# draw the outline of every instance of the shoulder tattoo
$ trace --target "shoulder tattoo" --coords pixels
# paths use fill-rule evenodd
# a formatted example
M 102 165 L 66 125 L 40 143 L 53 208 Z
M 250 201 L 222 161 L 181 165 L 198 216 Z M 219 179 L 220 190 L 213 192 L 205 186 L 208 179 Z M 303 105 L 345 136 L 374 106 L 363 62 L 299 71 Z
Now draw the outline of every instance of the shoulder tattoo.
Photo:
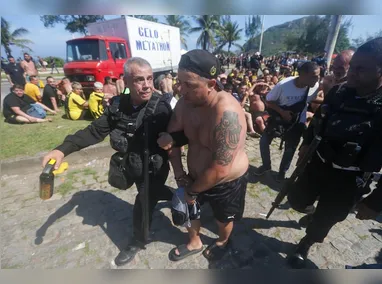
M 232 161 L 234 152 L 237 148 L 239 143 L 242 127 L 239 123 L 238 113 L 231 111 L 225 111 L 221 120 L 219 124 L 215 127 L 214 132 L 214 138 L 216 142 L 215 149 L 213 156 L 213 160 L 217 162 L 220 165 L 226 166 Z

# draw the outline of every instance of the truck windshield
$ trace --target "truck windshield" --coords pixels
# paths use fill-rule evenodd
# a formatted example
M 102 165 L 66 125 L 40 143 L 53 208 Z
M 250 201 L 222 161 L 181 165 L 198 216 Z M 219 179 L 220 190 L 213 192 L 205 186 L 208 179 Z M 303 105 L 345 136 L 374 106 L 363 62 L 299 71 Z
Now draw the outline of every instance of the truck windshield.
M 67 62 L 78 61 L 89 61 L 102 60 L 104 56 L 100 52 L 100 45 L 105 45 L 104 41 L 95 40 L 87 39 L 77 40 L 71 41 L 67 43 Z M 101 51 L 106 50 L 105 48 L 101 48 Z

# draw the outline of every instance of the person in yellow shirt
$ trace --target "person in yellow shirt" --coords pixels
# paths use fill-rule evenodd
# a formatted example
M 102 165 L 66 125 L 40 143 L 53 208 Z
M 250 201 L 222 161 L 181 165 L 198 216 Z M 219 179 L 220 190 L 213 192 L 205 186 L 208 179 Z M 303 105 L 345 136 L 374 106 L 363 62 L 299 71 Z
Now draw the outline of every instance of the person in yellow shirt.
M 72 120 L 78 120 L 83 119 L 88 117 L 88 111 L 89 103 L 86 101 L 83 93 L 81 84 L 77 82 L 73 82 L 72 85 L 72 91 L 67 97 L 65 103 L 65 112 L 68 118 Z
M 41 102 L 42 97 L 41 94 L 40 89 L 38 86 L 39 80 L 38 82 L 37 76 L 32 75 L 32 76 L 29 77 L 29 81 L 31 82 L 26 83 L 26 84 L 24 88 L 24 93 L 27 95 L 36 102 Z
M 89 109 L 90 113 L 94 119 L 98 118 L 103 114 L 104 110 L 103 103 L 105 95 L 103 92 L 103 84 L 100 82 L 95 82 L 94 85 L 94 91 L 90 94 L 89 101 Z
M 248 89 L 252 87 L 252 83 L 250 82 L 249 77 L 250 76 L 246 75 L 244 77 L 243 83 L 244 82 L 248 88 Z

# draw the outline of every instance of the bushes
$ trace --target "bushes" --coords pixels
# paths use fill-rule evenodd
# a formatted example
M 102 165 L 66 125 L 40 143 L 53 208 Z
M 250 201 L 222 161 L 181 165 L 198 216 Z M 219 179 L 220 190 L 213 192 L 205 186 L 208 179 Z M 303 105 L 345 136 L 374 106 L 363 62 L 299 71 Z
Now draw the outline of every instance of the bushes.
M 63 67 L 65 62 L 64 63 L 64 59 L 57 57 L 53 57 L 54 56 L 50 57 L 46 57 L 42 59 L 48 63 L 48 67 L 50 67 L 50 62 L 51 58 L 53 58 L 56 64 L 56 67 Z

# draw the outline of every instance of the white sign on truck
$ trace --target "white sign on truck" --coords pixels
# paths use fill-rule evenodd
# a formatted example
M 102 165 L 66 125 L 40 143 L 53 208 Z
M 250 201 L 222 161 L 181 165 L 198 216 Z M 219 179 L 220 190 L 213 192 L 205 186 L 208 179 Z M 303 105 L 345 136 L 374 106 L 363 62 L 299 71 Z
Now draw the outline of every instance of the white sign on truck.
M 181 50 L 180 33 L 179 28 L 157 23 L 130 17 L 125 17 L 106 21 L 88 24 L 87 28 L 90 35 L 95 35 L 112 36 L 124 38 L 127 41 L 132 57 L 141 57 L 147 60 L 151 65 L 154 72 L 170 70 L 177 71 L 181 55 Z

